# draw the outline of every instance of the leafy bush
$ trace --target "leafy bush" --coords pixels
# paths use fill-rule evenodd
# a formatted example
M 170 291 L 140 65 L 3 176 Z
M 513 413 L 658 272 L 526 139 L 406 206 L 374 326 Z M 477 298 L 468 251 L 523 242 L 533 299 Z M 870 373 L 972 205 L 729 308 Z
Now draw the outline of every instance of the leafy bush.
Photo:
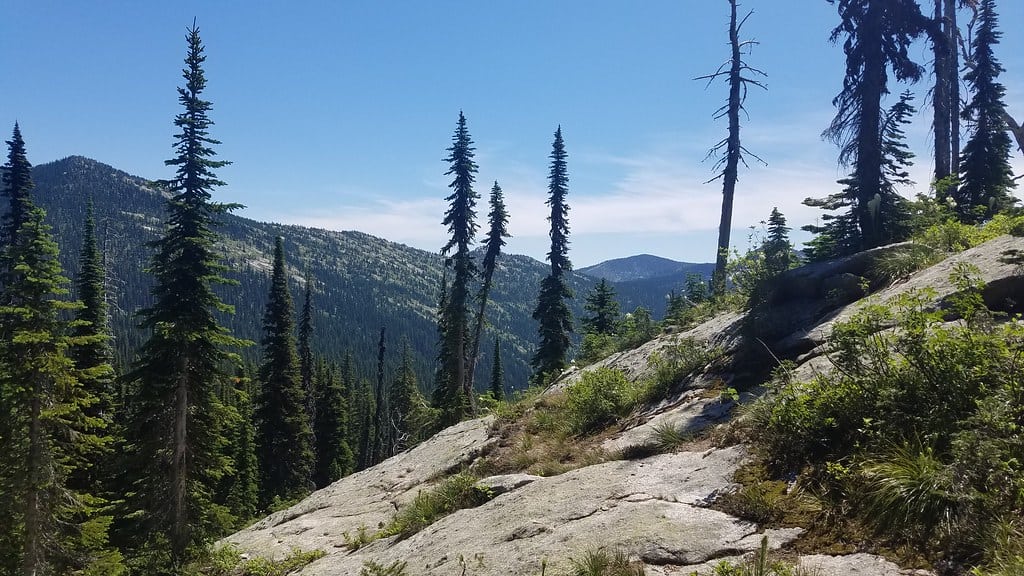
M 634 387 L 621 371 L 607 368 L 600 368 L 595 370 L 583 373 L 578 381 L 569 386 L 566 392 L 567 397 L 568 421 L 573 431 L 578 434 L 589 433 L 600 427 L 611 423 L 627 413 L 633 407 Z

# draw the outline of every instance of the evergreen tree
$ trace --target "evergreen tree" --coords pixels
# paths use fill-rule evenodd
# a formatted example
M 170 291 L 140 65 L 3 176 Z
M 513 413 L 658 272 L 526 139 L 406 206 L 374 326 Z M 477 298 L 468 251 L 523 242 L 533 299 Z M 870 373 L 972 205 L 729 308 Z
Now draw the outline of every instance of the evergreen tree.
M 568 258 L 569 235 L 568 216 L 569 208 L 565 200 L 568 190 L 567 156 L 561 130 L 559 125 L 554 137 L 549 176 L 549 198 L 546 203 L 550 208 L 550 230 L 551 248 L 547 256 L 550 266 L 550 274 L 542 280 L 537 306 L 532 317 L 539 322 L 539 345 L 531 361 L 535 381 L 540 382 L 565 368 L 570 345 L 569 335 L 572 331 L 572 317 L 567 301 L 574 295 L 568 285 L 566 276 L 571 270 L 571 263 Z
M 25 223 L 27 215 L 25 202 L 29 199 L 30 192 L 33 187 L 31 172 L 31 165 L 27 159 L 25 144 L 21 133 L 19 124 L 15 122 L 12 139 L 5 142 L 8 146 L 8 160 L 2 171 L 2 184 L 0 192 L 6 196 L 7 205 L 0 223 L 0 247 L 8 246 L 12 243 L 16 231 Z
M 167 183 L 171 196 L 167 202 L 168 217 L 164 236 L 151 245 L 156 251 L 149 268 L 155 279 L 153 306 L 141 312 L 143 328 L 151 332 L 129 377 L 129 422 L 126 434 L 131 440 L 129 475 L 132 481 L 127 501 L 132 520 L 141 524 L 124 528 L 153 574 L 180 574 L 183 565 L 206 547 L 206 543 L 224 532 L 227 513 L 211 500 L 216 484 L 229 469 L 229 461 L 218 448 L 225 442 L 222 427 L 226 412 L 215 392 L 224 367 L 232 357 L 223 348 L 242 344 L 217 323 L 216 312 L 231 311 L 212 290 L 212 284 L 225 283 L 215 247 L 219 237 L 211 230 L 218 215 L 235 207 L 211 202 L 211 190 L 223 184 L 213 172 L 228 162 L 214 160 L 216 140 L 209 136 L 211 104 L 200 97 L 207 84 L 202 67 L 205 58 L 198 28 L 193 24 L 187 34 L 188 50 L 184 72 L 185 87 L 177 89 L 184 111 L 176 116 L 175 157 L 165 163 L 176 168 L 176 177 Z
M 600 282 L 596 285 L 591 293 L 586 296 L 584 309 L 593 315 L 582 319 L 582 323 L 585 333 L 608 335 L 615 334 L 619 321 L 620 312 L 619 305 L 615 297 L 615 290 L 603 277 Z
M 957 211 L 963 221 L 974 222 L 1010 208 L 1018 201 L 1010 192 L 1016 185 L 1009 161 L 1012 145 L 1007 125 L 1004 98 L 1006 90 L 997 78 L 1005 70 L 995 57 L 994 48 L 1001 38 L 994 0 L 981 0 L 979 12 L 979 27 L 971 45 L 973 66 L 965 76 L 973 91 L 971 99 L 963 111 L 963 118 L 971 123 L 972 130 L 963 151 L 960 169 L 961 185 L 957 194 Z
M 312 303 L 312 278 L 307 268 L 304 277 L 304 296 L 298 330 L 298 351 L 300 366 L 300 375 L 302 388 L 305 396 L 307 417 L 310 423 L 314 423 L 316 419 L 317 394 L 314 388 L 314 360 L 312 350 L 313 320 Z M 312 443 L 316 443 L 316 431 L 314 425 Z
M 6 462 L 0 473 L 0 565 L 4 573 L 45 576 L 87 570 L 103 570 L 113 574 L 121 573 L 120 556 L 106 548 L 110 518 L 101 516 L 96 508 L 104 502 L 83 482 L 75 482 L 71 476 L 85 472 L 109 439 L 104 434 L 104 421 L 86 413 L 97 401 L 91 390 L 83 385 L 70 354 L 73 347 L 95 344 L 100 338 L 84 336 L 71 337 L 66 315 L 75 305 L 60 298 L 68 293 L 58 258 L 58 249 L 44 220 L 44 210 L 35 206 L 30 196 L 33 181 L 21 171 L 30 170 L 20 132 L 16 125 L 5 170 L 9 197 L 18 209 L 8 223 L 18 222 L 2 251 L 6 272 L 0 302 L 0 396 L 3 401 L 3 423 L 0 432 L 0 451 Z
M 102 254 L 97 243 L 93 203 L 90 197 L 87 206 L 82 247 L 79 259 L 80 269 L 76 282 L 77 296 L 82 305 L 76 312 L 72 333 L 81 343 L 71 348 L 72 356 L 83 384 L 97 400 L 86 411 L 89 416 L 102 419 L 108 428 L 112 425 L 115 393 L 114 372 L 112 366 L 113 358 L 107 308 L 105 283 L 106 275 Z M 95 462 L 92 471 L 93 481 L 97 481 L 102 462 Z M 98 484 L 94 484 L 94 488 L 98 489 Z
M 259 509 L 259 474 L 256 450 L 254 415 L 251 391 L 249 390 L 248 379 L 243 370 L 239 370 L 238 374 L 233 380 L 233 407 L 235 411 L 235 419 L 229 437 L 231 450 L 230 455 L 233 462 L 233 467 L 228 484 L 225 502 L 232 515 L 236 518 L 236 526 L 243 526 L 256 516 Z
M 509 215 L 505 206 L 501 188 L 496 180 L 491 191 L 490 200 L 490 211 L 488 215 L 489 227 L 487 238 L 485 244 L 485 253 L 482 265 L 482 284 L 477 299 L 479 307 L 477 311 L 472 342 L 472 351 L 469 357 L 468 377 L 472 383 L 475 379 L 476 365 L 484 323 L 484 316 L 488 298 L 492 285 L 493 277 L 502 248 L 506 243 L 504 239 L 510 237 L 507 228 Z
M 353 471 L 355 463 L 353 454 L 348 442 L 348 431 L 349 405 L 345 397 L 343 383 L 336 369 L 321 361 L 317 367 L 315 376 L 317 396 L 317 405 L 315 426 L 316 448 L 316 463 L 314 471 L 314 481 L 318 489 L 330 484 Z
M 389 397 L 390 423 L 392 431 L 392 451 L 399 451 L 409 447 L 412 435 L 416 431 L 412 430 L 412 419 L 413 413 L 419 401 L 419 392 L 413 364 L 412 350 L 406 338 L 403 342 L 401 361 L 397 376 L 391 388 Z
M 796 263 L 796 255 L 793 250 L 792 244 L 789 240 L 788 233 L 790 229 L 786 225 L 786 219 L 777 207 L 773 207 L 768 220 L 768 233 L 762 247 L 767 275 L 773 277 L 793 267 Z
M 685 297 L 692 304 L 697 304 L 709 300 L 711 295 L 704 277 L 698 273 L 687 273 L 685 280 Z
M 312 434 L 305 407 L 305 395 L 301 385 L 294 331 L 293 307 L 288 284 L 282 237 L 276 237 L 270 293 L 264 318 L 263 361 L 260 370 L 261 389 L 256 411 L 257 439 L 263 504 L 268 506 L 276 499 L 289 500 L 303 495 L 309 490 L 314 459 L 311 443 Z
M 377 372 L 377 381 L 375 391 L 375 395 L 373 419 L 373 432 L 371 442 L 371 456 L 368 465 L 373 465 L 382 461 L 388 457 L 387 450 L 389 444 L 389 426 L 387 420 L 388 415 L 386 379 L 385 377 L 386 329 L 382 326 L 378 343 Z
M 374 465 L 373 448 L 373 418 L 375 410 L 374 395 L 371 384 L 364 380 L 359 380 L 356 390 L 358 406 L 358 420 L 359 424 L 358 433 L 358 459 L 357 470 L 363 470 Z
M 445 174 L 454 177 L 449 186 L 453 192 L 445 199 L 450 203 L 443 222 L 452 236 L 440 252 L 445 256 L 445 268 L 452 271 L 451 284 L 448 288 L 446 302 L 442 310 L 441 376 L 444 380 L 438 383 L 445 389 L 441 394 L 444 404 L 440 406 L 444 426 L 460 421 L 472 399 L 472 376 L 468 374 L 467 354 L 470 343 L 469 326 L 469 309 L 470 287 L 477 270 L 470 251 L 477 227 L 475 221 L 475 206 L 478 196 L 472 189 L 478 167 L 473 160 L 474 150 L 464 114 L 460 113 L 452 145 L 448 149 L 449 155 L 445 160 L 451 166 Z
M 917 81 L 923 70 L 908 57 L 908 50 L 912 41 L 928 28 L 929 23 L 914 0 L 827 0 L 838 5 L 841 22 L 831 33 L 833 42 L 845 35 L 846 73 L 842 91 L 832 101 L 838 112 L 824 135 L 840 147 L 839 164 L 855 166 L 850 193 L 855 194 L 854 208 L 863 249 L 885 244 L 892 235 L 886 228 L 884 220 L 878 218 L 878 208 L 892 203 L 883 184 L 882 99 L 888 92 L 888 68 L 892 68 L 897 81 Z
M 496 338 L 493 355 L 493 361 L 491 373 L 490 391 L 492 398 L 499 401 L 504 399 L 504 371 L 502 365 L 500 349 L 500 340 Z
M 903 127 L 909 124 L 916 110 L 912 105 L 913 97 L 911 92 L 905 91 L 897 102 L 885 113 L 881 129 L 882 138 L 881 179 L 878 190 L 883 191 L 868 204 L 873 221 L 880 224 L 879 232 L 883 244 L 903 240 L 909 233 L 909 211 L 906 202 L 896 189 L 914 184 L 909 178 L 908 167 L 912 165 L 914 156 L 906 145 Z M 805 252 L 810 260 L 824 260 L 852 254 L 868 247 L 863 239 L 859 222 L 857 199 L 860 193 L 856 173 L 837 182 L 845 186 L 842 192 L 820 199 L 804 199 L 803 204 L 832 212 L 822 216 L 824 225 L 805 225 L 802 229 L 818 235 L 805 245 Z

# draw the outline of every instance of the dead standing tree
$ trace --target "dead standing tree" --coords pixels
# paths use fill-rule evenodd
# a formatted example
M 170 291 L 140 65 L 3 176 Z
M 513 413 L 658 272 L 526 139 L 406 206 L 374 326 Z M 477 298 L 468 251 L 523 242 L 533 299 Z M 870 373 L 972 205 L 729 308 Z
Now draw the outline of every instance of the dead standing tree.
M 739 164 L 747 165 L 744 155 L 749 155 L 761 162 L 765 162 L 742 146 L 740 140 L 740 111 L 746 113 L 744 106 L 749 84 L 766 90 L 766 86 L 757 78 L 766 76 L 765 72 L 747 65 L 742 58 L 744 49 L 749 49 L 759 43 L 753 40 L 740 41 L 739 35 L 743 25 L 753 12 L 749 12 L 741 19 L 737 19 L 737 0 L 728 0 L 731 11 L 729 30 L 731 58 L 721 65 L 715 73 L 695 78 L 699 80 L 707 80 L 709 86 L 716 78 L 725 77 L 729 86 L 729 101 L 715 112 L 714 119 L 728 117 L 728 135 L 709 150 L 707 158 L 724 153 L 715 164 L 716 176 L 705 183 L 723 179 L 723 199 L 715 268 L 712 280 L 712 290 L 715 295 L 723 295 L 726 285 L 726 267 L 730 242 L 734 198 Z

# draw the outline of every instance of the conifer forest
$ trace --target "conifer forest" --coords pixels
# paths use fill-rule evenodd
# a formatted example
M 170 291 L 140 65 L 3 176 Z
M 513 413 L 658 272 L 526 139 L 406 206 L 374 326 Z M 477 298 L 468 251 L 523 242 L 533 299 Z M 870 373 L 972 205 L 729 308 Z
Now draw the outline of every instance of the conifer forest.
M 630 278 L 624 261 L 577 270 L 572 263 L 574 126 L 553 124 L 535 158 L 547 175 L 544 223 L 550 243 L 545 262 L 507 252 L 516 213 L 512 189 L 493 179 L 473 137 L 473 109 L 452 110 L 449 147 L 435 152 L 448 191 L 437 220 L 447 240 L 432 253 L 364 234 L 261 222 L 238 216 L 239 205 L 217 200 L 227 165 L 214 119 L 231 104 L 211 101 L 208 55 L 197 21 L 187 27 L 169 146 L 160 180 L 146 180 L 78 155 L 32 167 L 33 126 L 19 123 L 9 128 L 0 199 L 0 576 L 244 574 L 210 568 L 217 541 L 355 472 L 370 468 L 463 421 L 488 414 L 511 419 L 517 401 L 556 382 L 562 375 L 723 312 L 764 311 L 780 276 L 797 267 L 842 259 L 895 243 L 969 245 L 994 229 L 1021 235 L 1024 218 L 1012 161 L 1024 151 L 1023 110 L 1008 105 L 1008 88 L 1022 85 L 1000 62 L 1002 29 L 1022 23 L 1020 0 L 815 0 L 834 9 L 834 28 L 821 31 L 822 41 L 841 47 L 846 69 L 835 70 L 832 122 L 820 127 L 842 175 L 832 188 L 802 203 L 821 212 L 814 222 L 791 222 L 777 207 L 766 213 L 744 252 L 735 248 L 733 215 L 749 164 L 770 161 L 771 151 L 745 148 L 746 104 L 768 90 L 773 71 L 760 68 L 755 42 L 746 38 L 759 19 L 735 0 L 719 0 L 723 27 L 724 65 L 695 81 L 694 90 L 723 91 L 721 108 L 707 110 L 723 136 L 710 147 L 706 179 L 722 193 L 716 250 L 699 263 Z M 976 504 L 1003 521 L 1007 541 L 1023 542 L 1024 456 L 1023 369 L 1005 371 L 1012 384 L 988 383 L 987 399 L 1013 397 L 979 425 L 992 436 L 973 453 L 1008 490 Z M 983 574 L 989 547 L 965 545 L 918 557 L 948 563 L 946 574 Z M 929 436 L 908 438 L 951 467 L 967 450 L 922 423 Z M 779 441 L 770 448 L 793 463 L 821 448 L 803 426 L 805 446 Z M 828 459 L 829 478 L 851 473 L 853 460 L 837 454 Z M 907 136 L 915 127 L 930 132 L 930 150 L 913 150 Z M 919 250 L 892 278 L 936 261 Z M 930 162 L 931 182 L 913 183 L 909 167 Z M 611 413 L 573 429 L 583 435 L 617 418 Z M 1020 360 L 1020 333 L 1007 330 L 1003 343 Z M 933 417 L 903 405 L 910 423 Z M 789 237 L 794 225 L 809 235 L 800 246 Z M 647 271 L 660 264 L 637 257 L 636 265 Z M 959 518 L 943 516 L 934 526 L 954 526 Z M 964 473 L 947 479 L 950 484 L 972 482 Z M 864 428 L 886 424 L 866 418 Z

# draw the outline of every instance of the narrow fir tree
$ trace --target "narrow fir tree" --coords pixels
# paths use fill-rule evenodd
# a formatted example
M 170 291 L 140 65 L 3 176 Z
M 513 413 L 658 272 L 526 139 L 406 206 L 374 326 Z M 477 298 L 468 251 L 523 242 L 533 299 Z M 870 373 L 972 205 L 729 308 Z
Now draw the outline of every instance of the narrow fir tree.
M 704 277 L 700 273 L 691 272 L 686 275 L 685 282 L 685 297 L 691 305 L 702 303 L 710 299 L 710 291 Z
M 445 174 L 454 177 L 449 186 L 453 192 L 445 199 L 450 203 L 443 222 L 452 236 L 440 252 L 445 256 L 445 267 L 453 272 L 442 314 L 441 373 L 445 380 L 440 384 L 448 390 L 443 391 L 442 424 L 449 425 L 459 421 L 471 406 L 472 375 L 468 374 L 467 355 L 470 347 L 469 316 L 470 287 L 477 270 L 470 250 L 477 230 L 475 206 L 478 196 L 473 189 L 477 167 L 473 160 L 474 150 L 464 114 L 460 111 L 457 127 L 445 160 L 451 166 Z
M 567 300 L 572 298 L 572 292 L 568 285 L 566 276 L 571 270 L 571 263 L 568 258 L 569 236 L 568 214 L 569 208 L 565 200 L 568 190 L 567 156 L 560 126 L 555 133 L 552 151 L 549 178 L 549 198 L 546 203 L 550 208 L 550 230 L 551 248 L 547 256 L 550 266 L 550 273 L 541 283 L 537 306 L 532 317 L 539 322 L 539 345 L 531 361 L 535 382 L 541 382 L 565 368 L 570 344 L 569 336 L 572 331 L 572 319 Z
M 504 399 L 504 372 L 502 364 L 500 349 L 500 340 L 496 338 L 493 355 L 493 360 L 491 374 L 490 391 L 492 398 L 499 401 Z
M 606 335 L 614 335 L 619 322 L 620 311 L 619 305 L 615 297 L 615 290 L 603 277 L 600 282 L 596 285 L 591 293 L 586 296 L 584 309 L 592 315 L 582 319 L 584 332 L 593 334 Z
M 275 499 L 288 500 L 304 495 L 310 488 L 313 460 L 310 425 L 305 408 L 305 395 L 301 385 L 294 332 L 293 306 L 288 284 L 282 237 L 276 237 L 270 293 L 264 317 L 263 363 L 260 369 L 261 390 L 256 410 L 257 440 L 263 505 L 270 505 Z
M 368 382 L 361 379 L 358 384 L 356 390 L 358 405 L 359 437 L 358 446 L 358 461 L 357 470 L 362 470 L 374 465 L 373 450 L 373 418 L 375 409 L 372 385 Z
M 8 246 L 12 243 L 15 232 L 25 223 L 27 216 L 25 201 L 29 199 L 30 192 L 34 185 L 31 179 L 31 165 L 27 158 L 25 144 L 21 133 L 19 124 L 15 123 L 11 140 L 7 141 L 8 149 L 7 162 L 2 169 L 2 184 L 0 192 L 6 196 L 7 204 L 6 209 L 0 224 L 0 248 Z
M 29 169 L 20 132 L 16 129 L 5 170 L 10 177 L 6 183 L 21 187 L 7 191 L 17 207 L 17 225 L 1 254 L 8 267 L 0 303 L 0 391 L 4 411 L 0 450 L 5 459 L 0 476 L 0 566 L 4 573 L 45 576 L 87 570 L 121 571 L 118 554 L 105 550 L 110 517 L 100 517 L 96 508 L 104 502 L 71 476 L 88 467 L 109 439 L 104 436 L 104 422 L 86 413 L 97 400 L 79 379 L 70 352 L 72 347 L 95 343 L 96 338 L 70 336 L 66 315 L 75 305 L 60 299 L 68 293 L 58 258 L 58 249 L 44 220 L 45 213 L 30 200 L 32 181 L 17 174 L 22 167 Z
M 76 292 L 82 305 L 76 312 L 72 332 L 82 343 L 72 348 L 72 356 L 83 384 L 97 400 L 87 411 L 88 416 L 102 419 L 108 428 L 112 425 L 115 389 L 111 340 L 107 309 L 105 284 L 106 274 L 102 254 L 99 250 L 95 230 L 95 223 L 93 201 L 89 198 L 87 205 L 82 247 L 79 259 L 80 271 L 76 281 Z M 98 491 L 101 462 L 96 462 L 91 473 L 94 483 L 93 488 Z
M 259 507 L 259 476 L 255 438 L 254 411 L 248 378 L 243 370 L 239 370 L 238 374 L 233 380 L 233 405 L 235 412 L 235 424 L 230 434 L 231 454 L 233 468 L 229 481 L 225 503 L 236 520 L 236 526 L 243 526 L 256 517 Z
M 420 398 L 413 362 L 412 352 L 408 339 L 403 339 L 401 362 L 399 368 L 397 376 L 390 390 L 389 402 L 390 418 L 390 424 L 392 432 L 392 449 L 394 453 L 409 447 L 412 434 L 416 431 L 411 429 L 413 412 Z
M 475 381 L 476 366 L 485 319 L 485 310 L 492 285 L 493 277 L 502 248 L 506 244 L 505 238 L 511 237 L 507 230 L 509 216 L 505 206 L 502 191 L 496 180 L 490 194 L 489 228 L 485 246 L 485 253 L 482 265 L 482 283 L 477 298 L 478 307 L 475 322 L 472 344 L 472 351 L 469 357 L 468 377 L 471 383 Z
M 229 461 L 219 449 L 224 440 L 225 409 L 216 395 L 216 387 L 231 356 L 223 348 L 244 344 L 217 323 L 216 313 L 230 311 L 211 288 L 214 283 L 226 283 L 215 247 L 219 239 L 212 229 L 218 215 L 235 207 L 211 202 L 211 191 L 224 183 L 213 172 L 228 162 L 214 160 L 216 140 L 209 136 L 211 104 L 200 97 L 207 83 L 202 67 L 205 58 L 198 28 L 193 24 L 187 33 L 188 51 L 183 72 L 185 87 L 177 89 L 184 111 L 176 116 L 175 157 L 165 163 L 176 168 L 175 178 L 166 183 L 170 192 L 165 236 L 151 245 L 156 251 L 149 268 L 155 279 L 153 306 L 141 312 L 143 328 L 151 331 L 148 341 L 142 346 L 137 363 L 130 375 L 129 424 L 126 434 L 131 440 L 129 473 L 133 482 L 127 499 L 131 518 L 142 524 L 126 528 L 143 560 L 150 560 L 149 573 L 179 575 L 184 564 L 205 549 L 205 544 L 225 531 L 225 510 L 210 500 L 217 483 L 229 468 Z
M 336 368 L 321 361 L 317 367 L 315 376 L 317 395 L 317 418 L 315 422 L 315 437 L 317 438 L 316 463 L 314 470 L 314 481 L 318 489 L 326 486 L 352 472 L 355 464 L 354 459 L 348 440 L 348 429 L 349 407 L 344 392 L 342 381 Z
M 1012 207 L 1017 201 L 1010 192 L 1016 185 L 1009 161 L 1012 145 L 1007 123 L 1004 99 L 1005 89 L 998 79 L 1004 69 L 995 56 L 994 49 L 1001 37 L 994 0 L 981 0 L 979 11 L 979 27 L 972 43 L 972 66 L 965 76 L 973 92 L 971 99 L 963 111 L 963 118 L 971 123 L 971 133 L 963 151 L 961 165 L 961 185 L 957 193 L 957 211 L 964 222 L 976 222 Z
M 386 341 L 386 329 L 382 326 L 378 343 L 377 370 L 377 379 L 375 391 L 373 422 L 373 431 L 371 443 L 371 455 L 370 466 L 382 461 L 388 457 L 387 448 L 389 444 L 389 426 L 387 420 L 388 415 L 385 367 Z
M 313 382 L 314 360 L 312 351 L 313 321 L 312 296 L 312 288 L 313 280 L 307 268 L 304 277 L 304 295 L 298 330 L 298 351 L 300 366 L 300 375 L 302 388 L 305 396 L 305 403 L 308 421 L 313 424 L 316 420 L 317 394 Z M 314 426 L 311 443 L 316 444 L 316 431 Z

